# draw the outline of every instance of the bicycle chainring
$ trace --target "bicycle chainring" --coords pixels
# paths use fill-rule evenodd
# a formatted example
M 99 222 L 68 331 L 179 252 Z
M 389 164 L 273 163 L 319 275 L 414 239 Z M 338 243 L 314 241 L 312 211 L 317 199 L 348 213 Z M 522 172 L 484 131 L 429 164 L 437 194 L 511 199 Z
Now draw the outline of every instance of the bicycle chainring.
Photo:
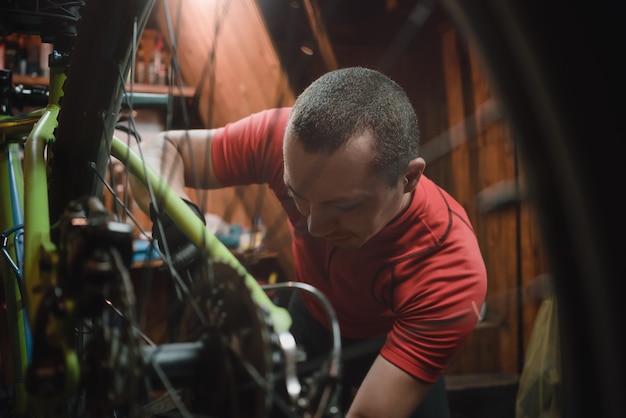
M 243 277 L 230 267 L 221 263 L 213 263 L 208 269 L 212 274 L 202 274 L 202 280 L 197 280 L 191 291 L 191 299 L 188 303 L 183 314 L 181 326 L 181 340 L 186 341 L 198 341 L 204 339 L 217 346 L 218 358 L 206 359 L 219 370 L 216 375 L 200 377 L 193 387 L 185 391 L 184 398 L 191 407 L 194 413 L 201 413 L 213 417 L 235 418 L 266 417 L 271 404 L 274 388 L 273 373 L 278 356 L 277 351 L 277 338 L 267 312 L 254 301 Z

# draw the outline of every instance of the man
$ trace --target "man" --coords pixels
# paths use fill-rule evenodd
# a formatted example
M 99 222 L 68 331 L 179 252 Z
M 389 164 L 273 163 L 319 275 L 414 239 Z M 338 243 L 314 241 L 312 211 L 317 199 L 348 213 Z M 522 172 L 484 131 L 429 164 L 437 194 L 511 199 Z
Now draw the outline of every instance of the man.
M 166 173 L 172 187 L 184 198 L 184 184 L 191 184 L 195 171 L 203 174 L 200 187 L 211 188 L 267 182 L 286 211 L 292 233 L 296 278 L 319 289 L 330 301 L 338 317 L 344 349 L 355 354 L 344 363 L 344 386 L 358 388 L 347 411 L 347 417 L 449 417 L 443 372 L 474 329 L 486 292 L 486 271 L 477 241 L 464 209 L 456 201 L 424 175 L 425 161 L 418 155 L 419 131 L 414 109 L 401 87 L 380 72 L 362 68 L 349 68 L 328 72 L 310 85 L 297 99 L 293 107 L 263 111 L 216 130 L 175 131 L 163 133 L 141 145 L 153 167 Z M 329 351 L 327 314 L 310 295 L 296 293 L 288 306 L 293 319 L 292 334 L 311 356 Z M 149 200 L 138 186 L 134 188 L 135 198 L 147 212 Z M 365 346 L 376 347 L 368 353 L 358 349 Z

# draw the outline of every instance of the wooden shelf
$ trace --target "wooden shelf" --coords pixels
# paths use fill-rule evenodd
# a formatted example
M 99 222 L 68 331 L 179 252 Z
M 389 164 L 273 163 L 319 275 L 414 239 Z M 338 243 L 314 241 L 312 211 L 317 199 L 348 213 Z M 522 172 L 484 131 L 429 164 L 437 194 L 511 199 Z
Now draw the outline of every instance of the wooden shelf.
M 14 85 L 15 84 L 37 85 L 44 86 L 48 86 L 49 82 L 48 77 L 38 76 L 37 77 L 25 75 L 17 74 L 13 73 L 12 77 Z
M 25 75 L 13 74 L 13 83 L 18 84 L 33 85 L 48 86 L 50 80 L 46 77 L 36 77 Z M 170 87 L 163 85 L 156 85 L 135 83 L 133 87 L 135 92 L 141 93 L 162 94 L 168 94 L 170 91 Z M 188 86 L 184 86 L 182 89 L 182 95 L 179 87 L 173 87 L 171 90 L 175 96 L 180 97 L 180 96 L 190 98 L 194 96 L 195 92 L 195 88 Z M 126 86 L 127 91 L 131 90 L 129 85 Z
M 159 85 L 141 84 L 135 83 L 133 87 L 135 92 L 142 93 L 164 94 L 168 94 L 170 91 L 170 87 L 165 85 Z M 180 96 L 190 98 L 194 96 L 195 92 L 195 88 L 188 86 L 183 86 L 182 91 L 182 95 L 179 87 L 172 87 L 171 90 L 174 96 Z M 127 91 L 130 91 L 130 85 L 126 86 Z

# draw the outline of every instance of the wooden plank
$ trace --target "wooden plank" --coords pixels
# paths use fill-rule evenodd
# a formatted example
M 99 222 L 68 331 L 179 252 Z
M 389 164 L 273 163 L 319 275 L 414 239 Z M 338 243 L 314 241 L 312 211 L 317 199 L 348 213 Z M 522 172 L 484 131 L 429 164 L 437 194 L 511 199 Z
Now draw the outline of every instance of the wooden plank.
M 459 55 L 458 36 L 452 25 L 443 25 L 440 29 L 443 67 L 445 82 L 445 89 L 449 128 L 456 126 L 464 127 L 463 122 L 466 112 L 463 97 L 463 83 Z M 475 219 L 472 202 L 473 198 L 469 180 L 471 175 L 470 170 L 469 147 L 467 139 L 467 134 L 464 129 L 449 129 L 450 149 L 450 167 L 453 172 L 453 186 L 448 191 L 463 205 L 471 219 Z
M 483 373 L 475 373 L 460 375 L 446 377 L 446 387 L 448 391 L 462 391 L 470 389 L 486 388 L 490 388 L 502 386 L 517 385 L 519 381 L 519 376 L 515 374 L 501 373 L 493 373 L 485 372 Z
M 486 134 L 480 130 L 488 128 L 477 125 L 479 119 L 475 115 L 465 116 L 472 111 L 466 108 L 464 99 L 466 87 L 463 81 L 463 68 L 458 35 L 453 25 L 445 24 L 439 27 L 441 38 L 442 55 L 448 118 L 448 131 L 438 142 L 447 143 L 445 158 L 448 162 L 447 168 L 452 171 L 452 187 L 446 187 L 450 192 L 464 207 L 477 232 L 484 254 L 489 256 L 491 248 L 485 248 L 485 240 L 480 238 L 480 227 L 481 223 L 476 210 L 476 179 L 479 169 L 476 161 L 472 159 L 471 151 L 478 139 Z M 476 329 L 449 367 L 448 374 L 496 372 L 501 371 L 501 354 L 500 321 L 483 323 Z M 500 276 L 489 263 L 490 258 L 486 257 L 488 277 L 488 293 L 492 294 L 494 290 L 500 288 L 497 280 Z M 431 140 L 423 147 L 427 150 L 442 146 Z M 472 132 L 466 131 L 473 124 Z M 492 305 L 487 301 L 489 308 Z
M 500 371 L 500 350 L 499 346 L 500 330 L 500 324 L 488 321 L 483 321 L 477 325 L 475 330 L 464 345 L 462 349 L 449 365 L 446 370 L 446 376 L 453 376 L 474 373 L 495 373 Z
M 517 297 L 518 285 L 518 267 L 519 255 L 517 242 L 518 234 L 518 219 L 516 210 L 504 210 L 482 215 L 483 222 L 478 225 L 486 261 L 489 280 L 487 306 L 490 318 L 501 323 L 500 349 L 500 372 L 517 373 L 519 360 L 518 343 L 519 314 Z M 474 189 L 482 190 L 503 180 L 515 177 L 515 162 L 512 150 L 509 129 L 504 121 L 497 121 L 481 127 L 481 122 L 478 118 L 477 123 L 479 133 L 476 139 L 478 184 Z M 473 45 L 468 46 L 474 108 L 478 108 L 487 101 L 493 99 L 489 81 Z

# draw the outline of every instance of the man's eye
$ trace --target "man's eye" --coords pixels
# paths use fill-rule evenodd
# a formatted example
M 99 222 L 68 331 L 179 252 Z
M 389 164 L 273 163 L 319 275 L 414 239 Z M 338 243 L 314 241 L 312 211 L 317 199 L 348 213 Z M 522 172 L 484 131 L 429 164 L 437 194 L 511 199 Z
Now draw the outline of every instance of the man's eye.
M 359 205 L 359 203 L 351 203 L 349 204 L 336 205 L 335 207 L 339 210 L 345 212 L 350 211 L 358 207 Z

